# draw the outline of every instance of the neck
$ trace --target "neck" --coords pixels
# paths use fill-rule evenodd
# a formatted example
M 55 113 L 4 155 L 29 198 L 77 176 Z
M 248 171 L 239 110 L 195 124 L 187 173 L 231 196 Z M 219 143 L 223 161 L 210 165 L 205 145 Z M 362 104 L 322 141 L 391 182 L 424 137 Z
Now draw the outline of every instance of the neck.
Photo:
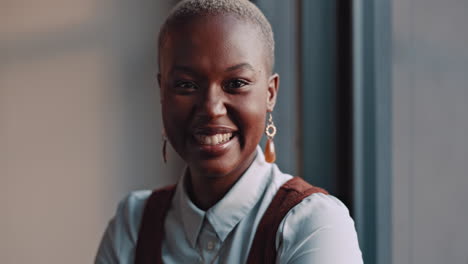
M 188 194 L 193 203 L 199 208 L 205 211 L 213 206 L 224 197 L 224 196 L 232 187 L 250 166 L 255 158 L 254 154 L 250 161 L 245 163 L 246 165 L 239 167 L 229 174 L 221 176 L 208 176 L 206 172 L 200 172 L 189 167 L 189 175 L 186 175 L 186 185 L 185 187 Z
M 196 206 L 201 209 L 205 211 L 213 206 L 224 197 L 224 196 L 236 182 L 235 179 L 232 183 L 231 181 L 228 182 L 223 179 L 215 178 L 204 178 L 203 181 L 195 176 L 189 176 L 188 179 L 186 189 L 191 199 Z

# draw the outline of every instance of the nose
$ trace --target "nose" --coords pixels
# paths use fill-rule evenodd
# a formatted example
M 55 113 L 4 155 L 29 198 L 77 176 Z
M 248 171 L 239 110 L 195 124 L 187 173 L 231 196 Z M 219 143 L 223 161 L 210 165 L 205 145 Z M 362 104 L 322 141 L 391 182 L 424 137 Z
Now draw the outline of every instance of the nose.
M 203 117 L 210 120 L 218 118 L 224 115 L 226 115 L 227 111 L 225 106 L 226 100 L 222 88 L 217 85 L 211 85 L 207 87 L 200 97 L 199 108 L 197 112 L 199 117 Z

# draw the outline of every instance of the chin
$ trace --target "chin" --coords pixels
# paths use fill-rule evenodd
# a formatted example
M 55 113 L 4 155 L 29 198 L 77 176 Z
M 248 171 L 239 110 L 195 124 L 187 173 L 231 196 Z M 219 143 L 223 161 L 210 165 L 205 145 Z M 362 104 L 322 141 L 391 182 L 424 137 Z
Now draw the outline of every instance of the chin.
M 204 177 L 209 178 L 221 178 L 226 176 L 230 174 L 231 172 L 235 171 L 237 166 L 231 162 L 224 162 L 222 159 L 218 158 L 217 159 L 203 160 L 194 162 L 191 164 L 189 164 L 189 167 L 197 172 Z

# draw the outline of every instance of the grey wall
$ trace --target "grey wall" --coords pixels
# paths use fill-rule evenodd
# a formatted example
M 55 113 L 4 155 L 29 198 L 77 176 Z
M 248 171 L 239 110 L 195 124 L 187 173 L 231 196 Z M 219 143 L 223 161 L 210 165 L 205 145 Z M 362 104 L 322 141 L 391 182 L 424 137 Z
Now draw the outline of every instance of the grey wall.
M 442 263 L 459 264 L 468 264 L 468 79 L 468 1 L 460 0 L 394 0 L 392 4 L 393 44 L 392 88 L 393 142 L 392 148 L 393 158 L 392 214 L 393 230 L 393 264 L 438 264 Z
M 299 101 L 298 94 L 299 89 L 297 80 L 299 68 L 297 48 L 298 33 L 297 5 L 296 1 L 270 0 L 259 0 L 254 1 L 263 12 L 270 22 L 274 31 L 275 43 L 275 70 L 280 76 L 280 85 L 277 102 L 273 114 L 273 118 L 278 130 L 274 140 L 277 154 L 277 163 L 280 169 L 286 173 L 297 175 L 300 173 L 300 151 L 302 142 L 299 136 L 300 118 L 299 112 L 300 106 L 297 102 Z M 265 143 L 261 143 L 263 148 Z
M 155 70 L 155 40 L 158 29 L 171 3 L 167 1 L 138 0 L 134 1 L 63 1 L 46 0 L 39 1 L 0 1 L 0 253 L 0 264 L 49 263 L 92 263 L 101 236 L 120 199 L 131 190 L 159 186 L 175 180 L 168 177 L 181 169 L 174 153 L 169 153 L 170 164 L 164 165 L 161 160 L 160 127 L 158 89 L 154 82 Z

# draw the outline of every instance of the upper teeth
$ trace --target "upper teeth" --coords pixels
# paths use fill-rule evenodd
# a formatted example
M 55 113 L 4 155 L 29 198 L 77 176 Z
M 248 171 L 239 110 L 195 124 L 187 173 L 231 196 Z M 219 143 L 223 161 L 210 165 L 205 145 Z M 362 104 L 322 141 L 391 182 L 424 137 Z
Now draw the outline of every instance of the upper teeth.
M 226 142 L 231 138 L 232 134 L 233 133 L 222 133 L 224 134 L 206 135 L 195 135 L 195 139 L 201 144 L 211 145 L 215 145 Z

